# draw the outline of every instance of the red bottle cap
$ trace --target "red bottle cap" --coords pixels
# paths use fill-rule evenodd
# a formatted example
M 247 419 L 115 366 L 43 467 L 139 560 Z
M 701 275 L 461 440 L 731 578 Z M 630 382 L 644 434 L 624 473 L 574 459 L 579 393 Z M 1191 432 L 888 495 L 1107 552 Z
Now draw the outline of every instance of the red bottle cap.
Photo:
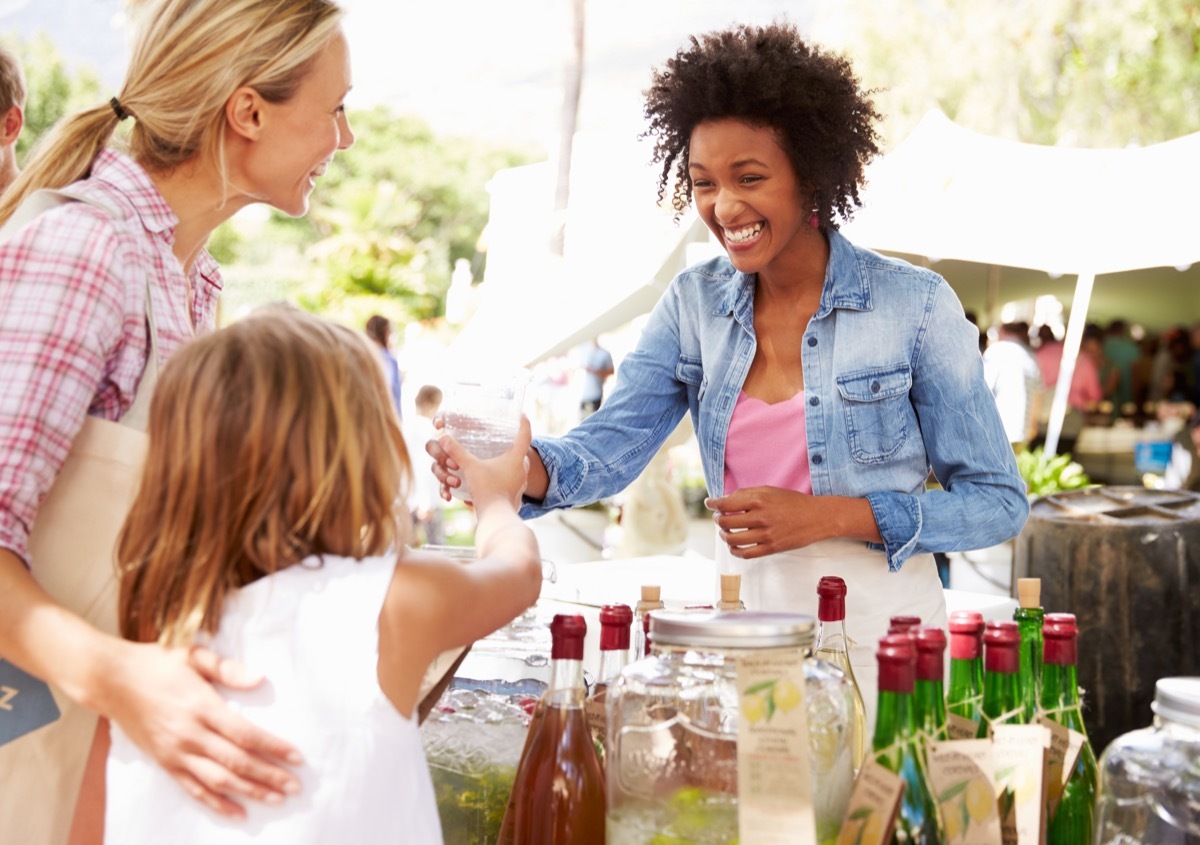
M 625 604 L 609 604 L 602 607 L 599 618 L 601 624 L 600 641 L 600 647 L 601 651 L 626 650 L 630 647 L 630 628 L 633 618 L 632 608 Z
M 944 654 L 947 643 L 946 633 L 939 627 L 926 626 L 913 629 L 910 633 L 913 638 L 917 653 L 916 678 L 920 680 L 944 682 Z
M 1006 674 L 1016 674 L 1019 669 L 1019 649 L 1020 639 L 1019 626 L 1015 621 L 989 621 L 986 625 L 984 633 L 985 655 L 985 671 Z
M 819 598 L 818 609 L 818 619 L 823 622 L 841 621 L 845 619 L 845 598 L 847 591 L 845 582 L 842 578 L 835 576 L 825 576 L 818 581 L 817 592 Z
M 583 660 L 584 640 L 586 633 L 586 623 L 583 616 L 579 615 L 556 614 L 550 625 L 552 640 L 551 659 Z
M 916 664 L 916 651 L 911 637 L 906 634 L 890 634 L 880 639 L 877 655 L 879 678 L 878 689 L 882 691 L 911 694 L 914 688 Z
M 1077 661 L 1077 647 L 1078 629 L 1075 615 L 1068 613 L 1050 613 L 1043 618 L 1044 662 L 1056 665 L 1075 665 Z
M 906 633 L 922 624 L 920 617 L 909 615 L 898 615 L 890 617 L 888 633 L 893 634 Z
M 982 655 L 982 636 L 984 629 L 984 623 L 982 614 L 976 611 L 956 611 L 950 614 L 948 626 L 950 633 L 950 651 L 952 659 L 969 660 L 979 659 Z

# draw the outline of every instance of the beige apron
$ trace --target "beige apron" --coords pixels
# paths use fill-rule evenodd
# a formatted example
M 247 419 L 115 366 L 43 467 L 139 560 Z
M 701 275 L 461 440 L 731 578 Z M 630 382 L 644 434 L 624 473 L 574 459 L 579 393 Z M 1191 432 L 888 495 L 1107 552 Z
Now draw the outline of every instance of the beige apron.
M 151 351 L 133 403 L 119 423 L 88 416 L 36 517 L 29 541 L 29 560 L 35 580 L 59 603 L 106 633 L 117 634 L 117 583 L 115 565 L 115 541 L 137 491 L 147 447 L 146 423 L 158 369 L 155 323 L 148 280 L 146 294 L 146 311 Z M 98 718 L 94 712 L 79 706 L 52 686 L 61 718 L 0 748 L 0 841 L 22 845 L 59 845 L 67 840 L 84 767 Z
M 863 542 L 841 539 L 822 541 L 800 549 L 748 560 L 734 557 L 718 536 L 716 548 L 717 573 L 741 573 L 741 595 L 747 609 L 777 612 L 797 612 L 817 616 L 817 586 L 820 578 L 832 574 L 844 579 L 847 586 L 845 628 L 851 643 L 850 658 L 867 710 L 868 731 L 873 732 L 877 705 L 878 669 L 875 655 L 880 638 L 886 634 L 891 615 L 917 615 L 925 625 L 945 627 L 947 619 L 944 593 L 932 555 L 916 555 L 906 560 L 899 572 L 889 572 L 884 552 L 869 549 Z

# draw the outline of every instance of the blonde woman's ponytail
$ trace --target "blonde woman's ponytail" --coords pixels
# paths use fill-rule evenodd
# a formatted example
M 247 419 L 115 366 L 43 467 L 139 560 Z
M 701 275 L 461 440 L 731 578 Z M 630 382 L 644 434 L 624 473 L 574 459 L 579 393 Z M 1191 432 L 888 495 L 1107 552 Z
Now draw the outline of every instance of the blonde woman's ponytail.
M 28 195 L 41 188 L 59 188 L 87 177 L 99 152 L 108 144 L 118 123 L 115 110 L 108 104 L 74 114 L 59 121 L 50 132 L 38 141 L 19 176 L 0 198 L 0 226 L 5 222 Z

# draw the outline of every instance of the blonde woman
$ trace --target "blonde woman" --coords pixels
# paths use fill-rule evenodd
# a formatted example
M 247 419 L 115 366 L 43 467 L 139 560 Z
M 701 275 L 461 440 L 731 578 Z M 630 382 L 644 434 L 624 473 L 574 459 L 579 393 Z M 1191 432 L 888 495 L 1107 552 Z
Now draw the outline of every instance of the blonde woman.
M 111 102 L 68 116 L 44 139 L 0 204 L 0 373 L 0 651 L 1 683 L 15 691 L 0 717 L 0 808 L 4 841 L 57 845 L 66 836 L 97 712 L 115 721 L 192 796 L 220 813 L 239 815 L 241 798 L 284 797 L 299 785 L 285 764 L 300 761 L 295 748 L 228 711 L 210 683 L 243 686 L 257 682 L 244 667 L 219 662 L 210 652 L 130 643 L 117 638 L 112 546 L 134 491 L 145 449 L 144 419 L 159 367 L 187 341 L 213 328 L 222 275 L 204 245 L 215 227 L 246 205 L 262 201 L 290 215 L 304 214 L 313 185 L 336 153 L 354 141 L 342 105 L 352 80 L 338 6 L 326 0 L 159 0 L 144 8 L 124 85 Z M 58 707 L 29 708 L 50 695 L 39 678 L 51 684 Z
M 410 529 L 403 490 L 410 475 L 409 458 L 374 351 L 359 333 L 293 309 L 269 308 L 189 344 L 164 368 L 150 412 L 148 453 L 141 485 L 119 541 L 121 633 L 131 640 L 182 649 L 199 642 L 265 670 L 270 688 L 225 693 L 232 707 L 254 722 L 284 729 L 304 755 L 297 798 L 281 803 L 248 802 L 246 822 L 231 824 L 186 797 L 121 728 L 114 728 L 107 764 L 106 841 L 115 845 L 158 843 L 169 828 L 173 845 L 252 842 L 303 845 L 441 842 L 440 826 L 415 714 L 423 673 L 439 652 L 474 641 L 509 621 L 536 601 L 542 580 L 537 540 L 516 514 L 525 480 L 528 421 L 511 451 L 481 463 L 447 437 L 444 445 L 465 468 L 474 498 L 479 558 L 468 566 L 425 551 L 398 553 Z

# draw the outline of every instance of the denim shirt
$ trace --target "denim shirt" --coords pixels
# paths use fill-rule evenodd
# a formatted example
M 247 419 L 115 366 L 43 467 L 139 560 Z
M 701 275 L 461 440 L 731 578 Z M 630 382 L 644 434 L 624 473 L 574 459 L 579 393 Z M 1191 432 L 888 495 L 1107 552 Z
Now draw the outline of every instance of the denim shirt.
M 872 509 L 891 571 L 913 554 L 979 549 L 1003 542 L 1018 534 L 1030 512 L 1026 489 L 983 373 L 977 333 L 948 284 L 936 273 L 856 247 L 836 231 L 828 232 L 830 255 L 819 307 L 797 342 L 805 383 L 807 447 L 814 494 L 866 498 Z M 527 500 L 520 513 L 528 519 L 558 508 L 587 504 L 620 492 L 640 474 L 687 410 L 691 414 L 710 495 L 723 496 L 725 442 L 734 406 L 756 352 L 753 306 L 756 276 L 738 272 L 724 255 L 680 272 L 657 303 L 635 350 L 622 361 L 612 395 L 600 409 L 563 437 L 533 440 L 549 475 L 548 493 L 540 503 Z M 931 468 L 942 489 L 925 489 Z M 767 437 L 788 437 L 780 431 L 763 433 Z

